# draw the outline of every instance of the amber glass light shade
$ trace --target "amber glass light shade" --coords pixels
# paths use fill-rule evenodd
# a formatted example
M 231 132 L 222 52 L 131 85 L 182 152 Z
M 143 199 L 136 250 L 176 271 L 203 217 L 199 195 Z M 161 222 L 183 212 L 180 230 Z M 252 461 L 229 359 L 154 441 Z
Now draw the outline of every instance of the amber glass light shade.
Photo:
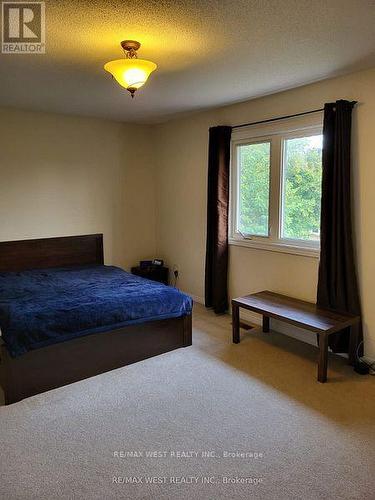
M 133 96 L 135 91 L 137 90 L 145 84 L 149 76 L 157 67 L 155 63 L 146 60 L 135 58 L 125 58 L 121 59 L 115 60 L 109 62 L 104 65 L 104 69 L 113 75 L 113 76 L 120 85 L 128 90 Z

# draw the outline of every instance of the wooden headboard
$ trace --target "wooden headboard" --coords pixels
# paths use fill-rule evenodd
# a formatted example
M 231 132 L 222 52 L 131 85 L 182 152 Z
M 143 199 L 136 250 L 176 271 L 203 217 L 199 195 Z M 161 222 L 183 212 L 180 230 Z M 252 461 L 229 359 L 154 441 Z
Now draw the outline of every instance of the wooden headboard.
M 39 268 L 61 267 L 68 266 L 97 264 L 99 265 L 104 263 L 103 252 L 103 234 L 94 234 L 90 235 L 74 236 L 0 242 L 0 272 L 13 271 L 20 271 L 30 269 Z

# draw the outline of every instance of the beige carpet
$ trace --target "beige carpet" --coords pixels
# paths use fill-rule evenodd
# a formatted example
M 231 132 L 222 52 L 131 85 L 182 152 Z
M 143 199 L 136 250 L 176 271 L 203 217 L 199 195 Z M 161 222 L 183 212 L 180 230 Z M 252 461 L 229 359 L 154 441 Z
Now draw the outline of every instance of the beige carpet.
M 358 376 L 335 356 L 330 362 L 328 383 L 324 385 L 316 383 L 315 348 L 274 333 L 246 332 L 240 346 L 230 343 L 230 317 L 217 317 L 196 305 L 194 319 L 194 346 L 176 351 L 5 407 L 0 407 L 0 498 L 9 499 L 164 499 L 362 499 L 375 498 L 375 378 Z M 158 459 L 146 455 L 152 451 L 161 452 Z M 150 484 L 151 477 L 157 477 L 161 484 Z M 245 456 L 225 456 L 237 452 Z

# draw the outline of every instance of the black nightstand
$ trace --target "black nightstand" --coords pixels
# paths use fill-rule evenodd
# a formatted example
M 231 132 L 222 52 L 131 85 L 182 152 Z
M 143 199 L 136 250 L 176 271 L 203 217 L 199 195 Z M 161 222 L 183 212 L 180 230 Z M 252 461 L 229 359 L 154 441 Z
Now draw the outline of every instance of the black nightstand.
M 135 275 L 140 276 L 145 278 L 163 283 L 168 285 L 169 268 L 162 266 L 157 266 L 153 265 L 153 266 L 144 267 L 136 266 L 131 268 L 131 273 Z

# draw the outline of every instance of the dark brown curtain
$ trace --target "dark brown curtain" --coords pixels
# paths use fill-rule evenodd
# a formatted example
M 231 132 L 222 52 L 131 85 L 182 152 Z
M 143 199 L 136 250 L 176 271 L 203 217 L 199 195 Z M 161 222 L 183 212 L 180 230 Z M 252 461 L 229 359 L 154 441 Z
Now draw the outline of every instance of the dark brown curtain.
M 353 246 L 352 227 L 350 154 L 351 156 L 351 128 L 352 110 L 355 103 L 341 100 L 334 103 L 329 103 L 324 106 L 323 143 L 323 167 L 321 217 L 321 248 L 317 300 L 317 304 L 321 307 L 360 315 L 361 311 Z M 354 343 L 356 347 L 362 340 L 362 327 L 360 326 L 353 331 L 351 338 L 349 329 L 329 336 L 329 345 L 334 352 L 345 353 L 349 352 L 350 341 Z
M 207 222 L 206 262 L 205 275 L 205 307 L 212 307 L 217 314 L 225 312 L 228 308 L 227 280 L 228 258 L 228 221 L 229 187 L 230 146 L 231 132 L 231 127 L 227 126 L 210 127 L 209 134 L 208 183 Z

